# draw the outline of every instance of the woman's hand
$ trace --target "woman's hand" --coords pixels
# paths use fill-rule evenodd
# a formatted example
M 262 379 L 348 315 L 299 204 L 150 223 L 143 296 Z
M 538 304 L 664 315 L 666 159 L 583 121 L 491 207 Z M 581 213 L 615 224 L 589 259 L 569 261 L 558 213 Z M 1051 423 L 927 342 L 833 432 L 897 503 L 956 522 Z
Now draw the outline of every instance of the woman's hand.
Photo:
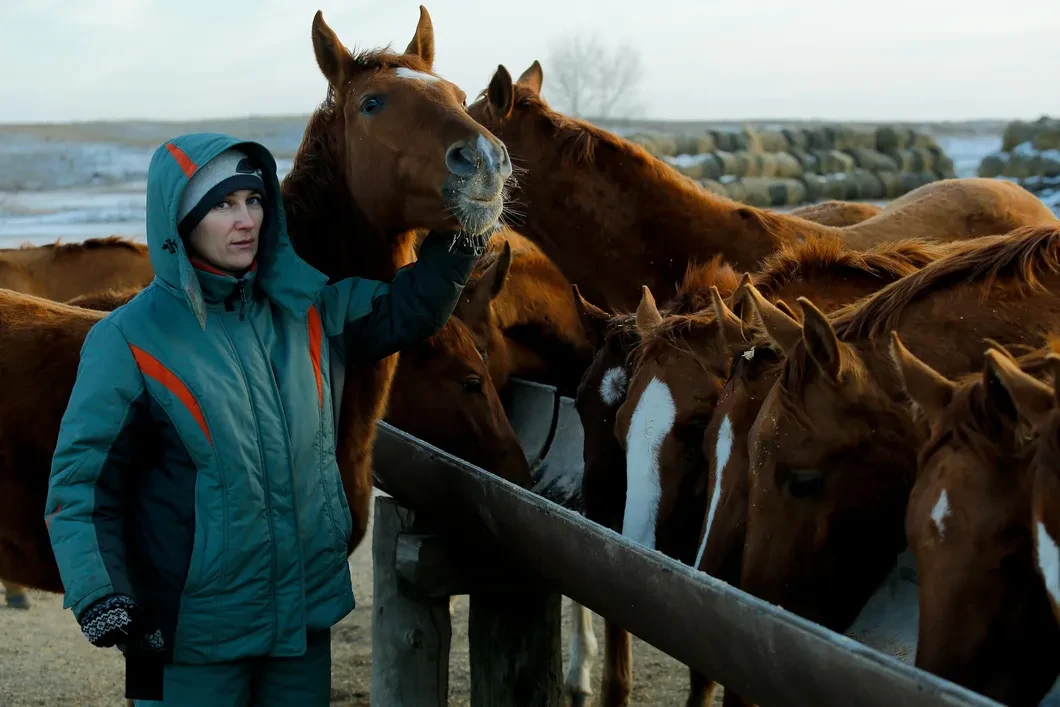
M 96 602 L 83 613 L 80 624 L 82 632 L 93 646 L 102 647 L 118 646 L 123 653 L 129 648 L 134 648 L 138 652 L 162 652 L 164 645 L 160 630 L 149 628 L 143 611 L 131 597 L 123 594 L 115 594 L 103 598 Z

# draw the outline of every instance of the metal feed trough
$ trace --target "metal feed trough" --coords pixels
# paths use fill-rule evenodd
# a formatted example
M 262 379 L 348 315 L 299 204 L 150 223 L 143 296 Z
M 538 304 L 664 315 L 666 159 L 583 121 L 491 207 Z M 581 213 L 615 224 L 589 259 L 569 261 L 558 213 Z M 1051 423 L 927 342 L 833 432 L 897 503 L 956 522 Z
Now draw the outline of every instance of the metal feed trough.
M 513 589 L 561 594 L 620 625 L 648 643 L 760 705 L 869 706 L 974 705 L 998 707 L 998 703 L 754 597 L 656 551 L 650 550 L 580 516 L 580 485 L 582 430 L 572 401 L 548 386 L 514 380 L 505 395 L 509 415 L 534 471 L 534 491 L 524 490 L 382 422 L 374 453 L 377 485 L 393 498 L 377 500 L 377 515 L 385 502 L 413 510 L 417 532 L 376 530 L 373 546 L 377 583 L 373 651 L 372 704 L 394 705 L 446 701 L 449 627 L 448 595 L 468 593 L 472 599 L 470 638 L 475 644 L 486 630 L 476 626 L 475 597 Z M 540 629 L 546 637 L 536 642 L 527 636 L 540 628 L 516 612 L 532 604 L 523 594 L 507 602 L 521 604 L 503 620 L 524 623 L 494 629 L 488 649 L 472 647 L 472 704 L 559 704 L 557 664 L 559 651 L 558 607 Z M 430 612 L 418 628 L 378 602 L 385 596 L 399 596 L 404 612 L 421 600 Z M 439 551 L 424 540 L 423 521 L 435 535 L 463 552 Z M 444 644 L 439 655 L 425 656 L 422 646 L 441 621 L 446 625 L 433 639 Z M 509 653 L 556 653 L 539 662 L 512 663 Z M 409 683 L 432 684 L 439 696 L 409 689 Z M 515 581 L 498 578 L 497 563 L 517 573 Z M 518 633 L 519 647 L 498 645 Z M 393 543 L 379 532 L 398 534 Z M 385 564 L 395 557 L 396 573 Z M 485 665 L 491 661 L 506 661 L 505 666 Z

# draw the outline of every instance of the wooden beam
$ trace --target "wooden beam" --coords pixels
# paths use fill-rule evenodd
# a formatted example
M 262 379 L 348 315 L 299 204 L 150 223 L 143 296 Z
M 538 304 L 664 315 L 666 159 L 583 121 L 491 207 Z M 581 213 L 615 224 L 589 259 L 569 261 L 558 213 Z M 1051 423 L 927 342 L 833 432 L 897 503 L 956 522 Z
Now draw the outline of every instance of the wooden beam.
M 469 646 L 471 688 L 470 707 L 557 707 L 562 704 L 561 596 L 554 593 L 506 593 L 474 593 L 470 595 Z
M 415 512 L 400 506 L 394 498 L 380 497 L 375 498 L 373 541 L 372 545 L 374 605 L 372 621 L 372 672 L 370 696 L 371 705 L 381 707 L 404 706 L 445 707 L 448 703 L 449 660 L 451 637 L 449 597 L 428 597 L 411 593 L 400 585 L 396 563 L 398 539 L 401 534 L 417 531 Z

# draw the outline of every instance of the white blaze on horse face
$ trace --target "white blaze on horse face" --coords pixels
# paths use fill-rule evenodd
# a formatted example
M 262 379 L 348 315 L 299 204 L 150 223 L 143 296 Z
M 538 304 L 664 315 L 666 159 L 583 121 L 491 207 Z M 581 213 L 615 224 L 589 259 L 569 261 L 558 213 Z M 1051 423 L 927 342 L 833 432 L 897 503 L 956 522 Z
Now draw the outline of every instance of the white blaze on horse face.
M 653 378 L 643 391 L 636 405 L 627 434 L 627 488 L 622 531 L 624 536 L 651 549 L 655 549 L 655 526 L 661 494 L 661 482 L 659 474 L 659 455 L 663 441 L 671 430 L 675 420 L 675 404 L 668 386 L 657 378 Z
M 592 614 L 587 608 L 576 603 L 572 602 L 571 609 L 574 615 L 574 627 L 571 632 L 570 643 L 570 658 L 568 670 L 565 681 L 566 693 L 572 695 L 593 695 L 590 672 L 598 651 L 598 644 L 592 629 Z
M 731 455 L 733 444 L 732 426 L 728 415 L 726 415 L 719 429 L 716 443 L 715 456 L 715 482 L 713 488 L 702 540 L 693 566 L 698 568 L 706 548 L 712 524 L 719 501 L 722 484 L 723 473 Z
M 1043 523 L 1039 521 L 1037 524 L 1036 541 L 1038 565 L 1050 597 L 1054 605 L 1060 605 L 1060 550 L 1055 539 L 1051 537 Z
M 612 407 L 618 405 L 627 390 L 628 382 L 628 377 L 623 367 L 614 367 L 606 371 L 601 381 L 600 392 L 601 398 L 605 404 Z
M 401 78 L 422 81 L 428 83 L 438 82 L 440 79 L 436 76 L 404 67 L 400 67 L 395 70 L 396 75 Z
M 936 503 L 931 513 L 931 517 L 939 534 L 940 539 L 944 540 L 945 532 L 945 521 L 949 514 L 949 507 L 948 496 L 945 488 L 940 494 Z

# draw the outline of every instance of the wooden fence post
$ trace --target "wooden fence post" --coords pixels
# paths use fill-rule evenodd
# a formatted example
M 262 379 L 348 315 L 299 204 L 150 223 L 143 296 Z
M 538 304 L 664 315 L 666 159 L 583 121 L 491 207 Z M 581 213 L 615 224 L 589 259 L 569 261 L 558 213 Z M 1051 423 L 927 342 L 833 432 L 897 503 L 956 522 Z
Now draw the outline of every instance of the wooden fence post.
M 472 707 L 556 707 L 562 704 L 561 597 L 557 592 L 474 592 L 470 593 L 469 646 L 471 689 L 470 700 Z
M 448 700 L 449 659 L 451 638 L 449 597 L 428 597 L 406 590 L 399 578 L 396 563 L 399 535 L 416 532 L 414 512 L 399 505 L 395 499 L 381 496 L 375 499 L 373 542 L 373 570 L 374 608 L 372 620 L 372 671 L 370 703 L 374 707 L 446 707 Z

